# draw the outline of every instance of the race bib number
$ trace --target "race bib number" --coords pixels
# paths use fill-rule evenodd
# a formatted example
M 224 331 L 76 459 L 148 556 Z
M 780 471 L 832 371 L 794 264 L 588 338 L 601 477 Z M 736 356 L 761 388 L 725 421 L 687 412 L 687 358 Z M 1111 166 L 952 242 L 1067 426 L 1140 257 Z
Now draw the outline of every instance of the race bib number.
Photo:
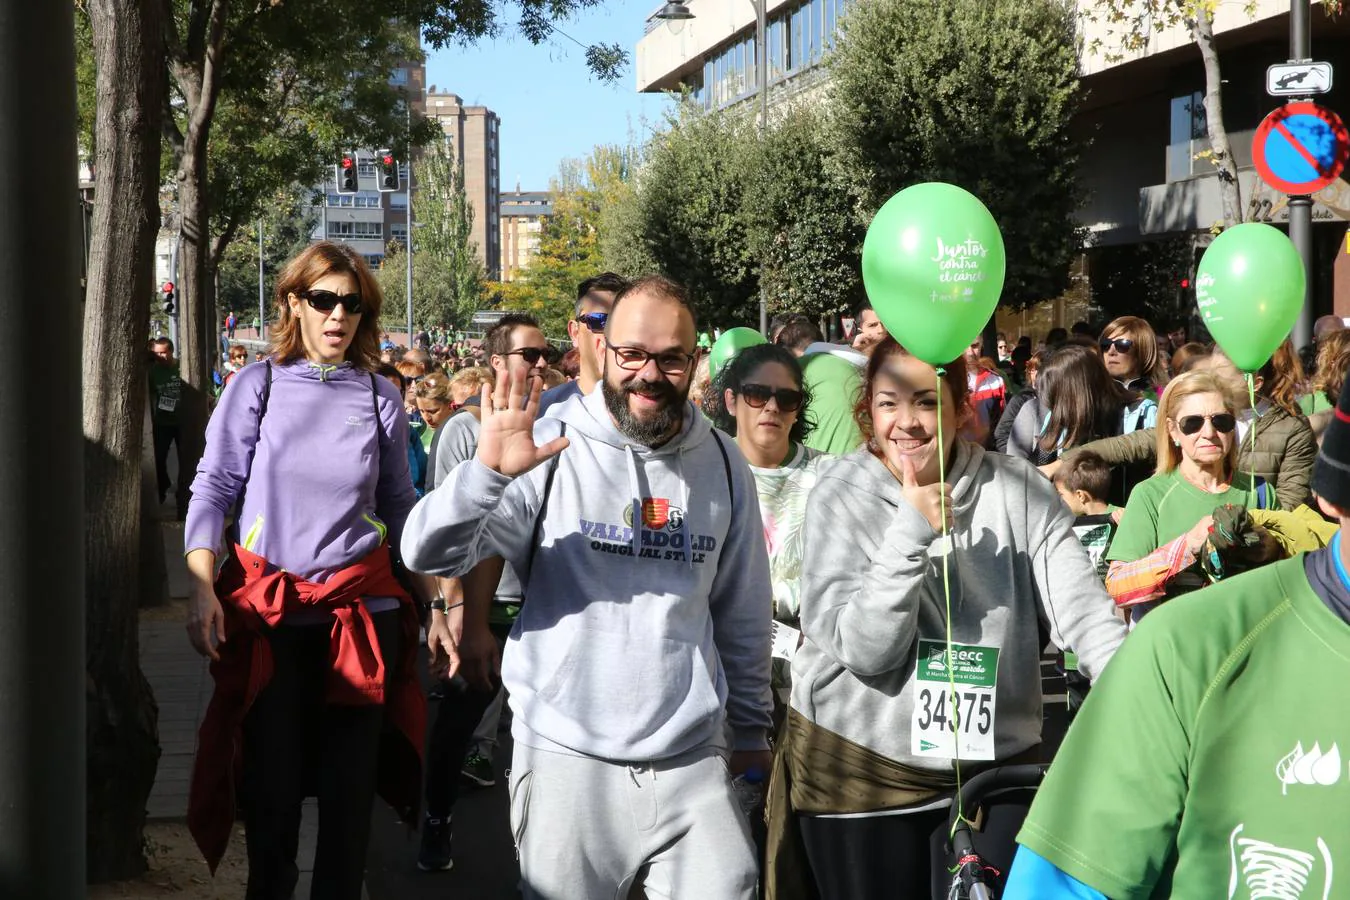
M 993 760 L 995 756 L 996 689 L 998 649 L 994 647 L 953 644 L 949 656 L 945 642 L 920 639 L 911 733 L 911 753 L 917 757 L 957 758 L 964 760 Z
M 158 400 L 157 406 L 161 411 L 172 412 L 176 407 L 177 398 L 165 395 L 161 395 Z

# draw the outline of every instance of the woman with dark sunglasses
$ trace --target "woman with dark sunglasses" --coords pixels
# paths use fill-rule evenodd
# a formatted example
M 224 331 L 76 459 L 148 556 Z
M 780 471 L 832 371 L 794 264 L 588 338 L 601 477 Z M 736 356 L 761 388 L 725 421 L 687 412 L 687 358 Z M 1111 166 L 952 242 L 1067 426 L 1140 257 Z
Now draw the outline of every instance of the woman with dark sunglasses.
M 414 668 L 419 621 L 411 598 L 396 576 L 391 554 L 416 499 L 407 461 L 408 424 L 396 386 L 378 374 L 380 290 L 364 259 L 347 246 L 322 242 L 310 245 L 281 272 L 275 287 L 277 322 L 269 358 L 236 374 L 209 423 L 185 524 L 185 550 L 192 584 L 187 627 L 194 648 L 211 659 L 215 691 L 200 733 L 188 814 L 189 827 L 213 871 L 228 844 L 237 804 L 242 807 L 249 869 L 247 900 L 291 897 L 299 876 L 296 854 L 302 800 L 317 794 L 320 819 L 311 893 L 312 900 L 357 900 L 361 895 L 373 801 L 378 788 L 404 821 L 416 821 L 425 709 Z M 231 516 L 225 563 L 217 575 L 217 554 Z
M 1157 436 L 1157 474 L 1136 486 L 1129 498 L 1120 526 L 1105 557 L 1110 563 L 1105 585 L 1119 608 L 1129 609 L 1135 621 L 1162 600 L 1203 587 L 1210 582 L 1200 560 L 1213 529 L 1215 511 L 1228 504 L 1269 510 L 1278 506 L 1273 490 L 1238 468 L 1238 413 L 1244 406 L 1233 381 L 1212 370 L 1194 370 L 1172 381 L 1162 395 Z
M 1144 394 L 1161 389 L 1168 380 L 1164 357 L 1159 351 L 1155 331 L 1145 320 L 1134 316 L 1124 316 L 1111 321 L 1100 334 L 1099 345 L 1107 370 L 1123 388 Z M 1153 425 L 1151 420 L 1145 428 Z
M 768 343 L 747 348 L 724 366 L 712 390 L 718 402 L 706 406 L 718 428 L 734 437 L 755 478 L 769 555 L 776 622 L 788 627 L 776 629 L 773 683 L 780 710 L 786 701 L 790 652 L 796 650 L 802 556 L 802 539 L 807 497 L 816 480 L 818 464 L 827 457 L 801 443 L 812 426 L 807 416 L 809 397 L 797 358 L 785 348 Z

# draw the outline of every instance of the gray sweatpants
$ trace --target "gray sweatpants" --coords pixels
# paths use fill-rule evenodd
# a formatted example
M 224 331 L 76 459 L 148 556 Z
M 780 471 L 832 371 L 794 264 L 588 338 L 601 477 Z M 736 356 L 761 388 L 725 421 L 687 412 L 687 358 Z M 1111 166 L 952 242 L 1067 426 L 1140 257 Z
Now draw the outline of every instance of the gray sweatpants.
M 510 780 L 511 822 L 520 861 L 524 900 L 626 900 L 634 883 L 643 884 L 648 900 L 754 900 L 758 872 L 747 820 L 736 803 L 726 762 L 718 752 L 708 747 L 655 763 L 632 765 L 547 751 L 517 743 L 514 749 Z

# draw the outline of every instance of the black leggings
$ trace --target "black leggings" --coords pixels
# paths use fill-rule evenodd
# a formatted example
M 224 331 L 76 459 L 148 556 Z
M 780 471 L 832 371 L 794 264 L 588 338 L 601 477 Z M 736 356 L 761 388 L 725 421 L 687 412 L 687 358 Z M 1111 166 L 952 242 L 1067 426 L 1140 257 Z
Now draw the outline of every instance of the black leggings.
M 376 785 L 380 737 L 384 721 L 383 705 L 354 706 L 329 704 L 324 701 L 331 628 L 328 624 L 310 625 L 282 625 L 266 633 L 274 663 L 272 679 L 257 697 L 244 722 L 242 795 L 249 871 L 246 900 L 290 900 L 298 880 L 297 856 L 302 803 L 305 796 L 317 796 L 319 822 L 311 892 L 312 900 L 360 900 Z M 373 614 L 381 655 L 391 669 L 396 664 L 401 644 L 398 609 Z
M 951 878 L 946 847 L 948 810 L 944 808 L 925 812 L 855 818 L 834 818 L 800 815 L 797 820 L 821 900 L 923 900 L 946 897 Z M 1025 802 L 1002 802 L 986 807 L 982 830 L 975 835 L 976 848 L 987 863 L 1005 874 L 1015 851 L 1015 837 L 1026 815 L 1031 795 L 1025 792 L 1018 798 Z

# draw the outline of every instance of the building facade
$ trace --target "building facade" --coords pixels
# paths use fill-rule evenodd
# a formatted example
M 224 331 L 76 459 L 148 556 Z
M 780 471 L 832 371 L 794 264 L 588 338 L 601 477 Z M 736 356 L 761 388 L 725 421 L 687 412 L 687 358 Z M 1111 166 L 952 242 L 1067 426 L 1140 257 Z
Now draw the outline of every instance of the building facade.
M 489 280 L 499 280 L 501 275 L 500 192 L 499 178 L 500 120 L 496 113 L 484 106 L 466 106 L 458 95 L 448 92 L 438 92 L 433 85 L 426 95 L 426 114 L 439 122 L 446 135 L 452 158 L 463 168 L 465 191 L 474 213 L 471 235 Z
M 358 159 L 358 192 L 354 194 L 338 194 L 333 165 L 325 167 L 325 182 L 316 192 L 324 200 L 316 211 L 317 219 L 313 240 L 325 239 L 350 245 L 375 268 L 381 266 L 389 241 L 406 242 L 408 230 L 409 169 L 404 148 L 394 148 L 394 155 L 399 160 L 400 186 L 396 192 L 381 193 L 377 190 L 375 156 L 377 148 L 361 148 L 356 150 Z M 406 92 L 414 115 L 424 115 L 425 65 L 418 61 L 401 65 L 391 73 L 390 84 Z
M 518 189 L 513 192 L 502 193 L 500 197 L 500 212 L 501 282 L 514 281 L 528 265 L 530 260 L 538 251 L 545 217 L 552 214 L 552 194 L 548 192 L 523 192 Z
M 1111 249 L 1185 239 L 1199 252 L 1223 217 L 1219 181 L 1207 154 L 1209 147 L 1203 102 L 1205 77 L 1199 50 L 1183 26 L 1152 32 L 1144 49 L 1121 53 L 1119 36 L 1110 33 L 1093 0 L 1078 0 L 1082 56 L 1083 102 L 1073 127 L 1089 144 L 1080 172 L 1086 198 L 1078 217 L 1088 232 L 1086 279 L 1094 280 L 1094 262 L 1109 257 Z M 635 53 L 638 91 L 689 89 L 707 108 L 722 108 L 756 96 L 754 5 L 746 0 L 687 0 L 694 18 L 672 30 L 652 13 Z M 1252 139 L 1261 119 L 1285 101 L 1265 95 L 1265 68 L 1288 58 L 1289 4 L 1283 0 L 1258 0 L 1252 5 L 1218 4 L 1214 26 L 1223 80 L 1224 119 L 1239 174 L 1244 219 L 1281 224 L 1288 220 L 1287 198 L 1261 183 L 1252 164 Z M 849 5 L 869 0 L 767 0 L 770 104 L 803 89 L 818 90 L 828 103 L 828 85 L 821 62 Z M 1346 251 L 1346 224 L 1350 217 L 1350 183 L 1343 179 L 1314 196 L 1314 269 L 1310 274 L 1315 312 L 1350 316 L 1350 255 Z M 1312 12 L 1312 58 L 1330 62 L 1350 81 L 1350 21 L 1329 16 L 1316 4 Z M 1350 116 L 1346 89 L 1338 84 L 1317 101 Z

